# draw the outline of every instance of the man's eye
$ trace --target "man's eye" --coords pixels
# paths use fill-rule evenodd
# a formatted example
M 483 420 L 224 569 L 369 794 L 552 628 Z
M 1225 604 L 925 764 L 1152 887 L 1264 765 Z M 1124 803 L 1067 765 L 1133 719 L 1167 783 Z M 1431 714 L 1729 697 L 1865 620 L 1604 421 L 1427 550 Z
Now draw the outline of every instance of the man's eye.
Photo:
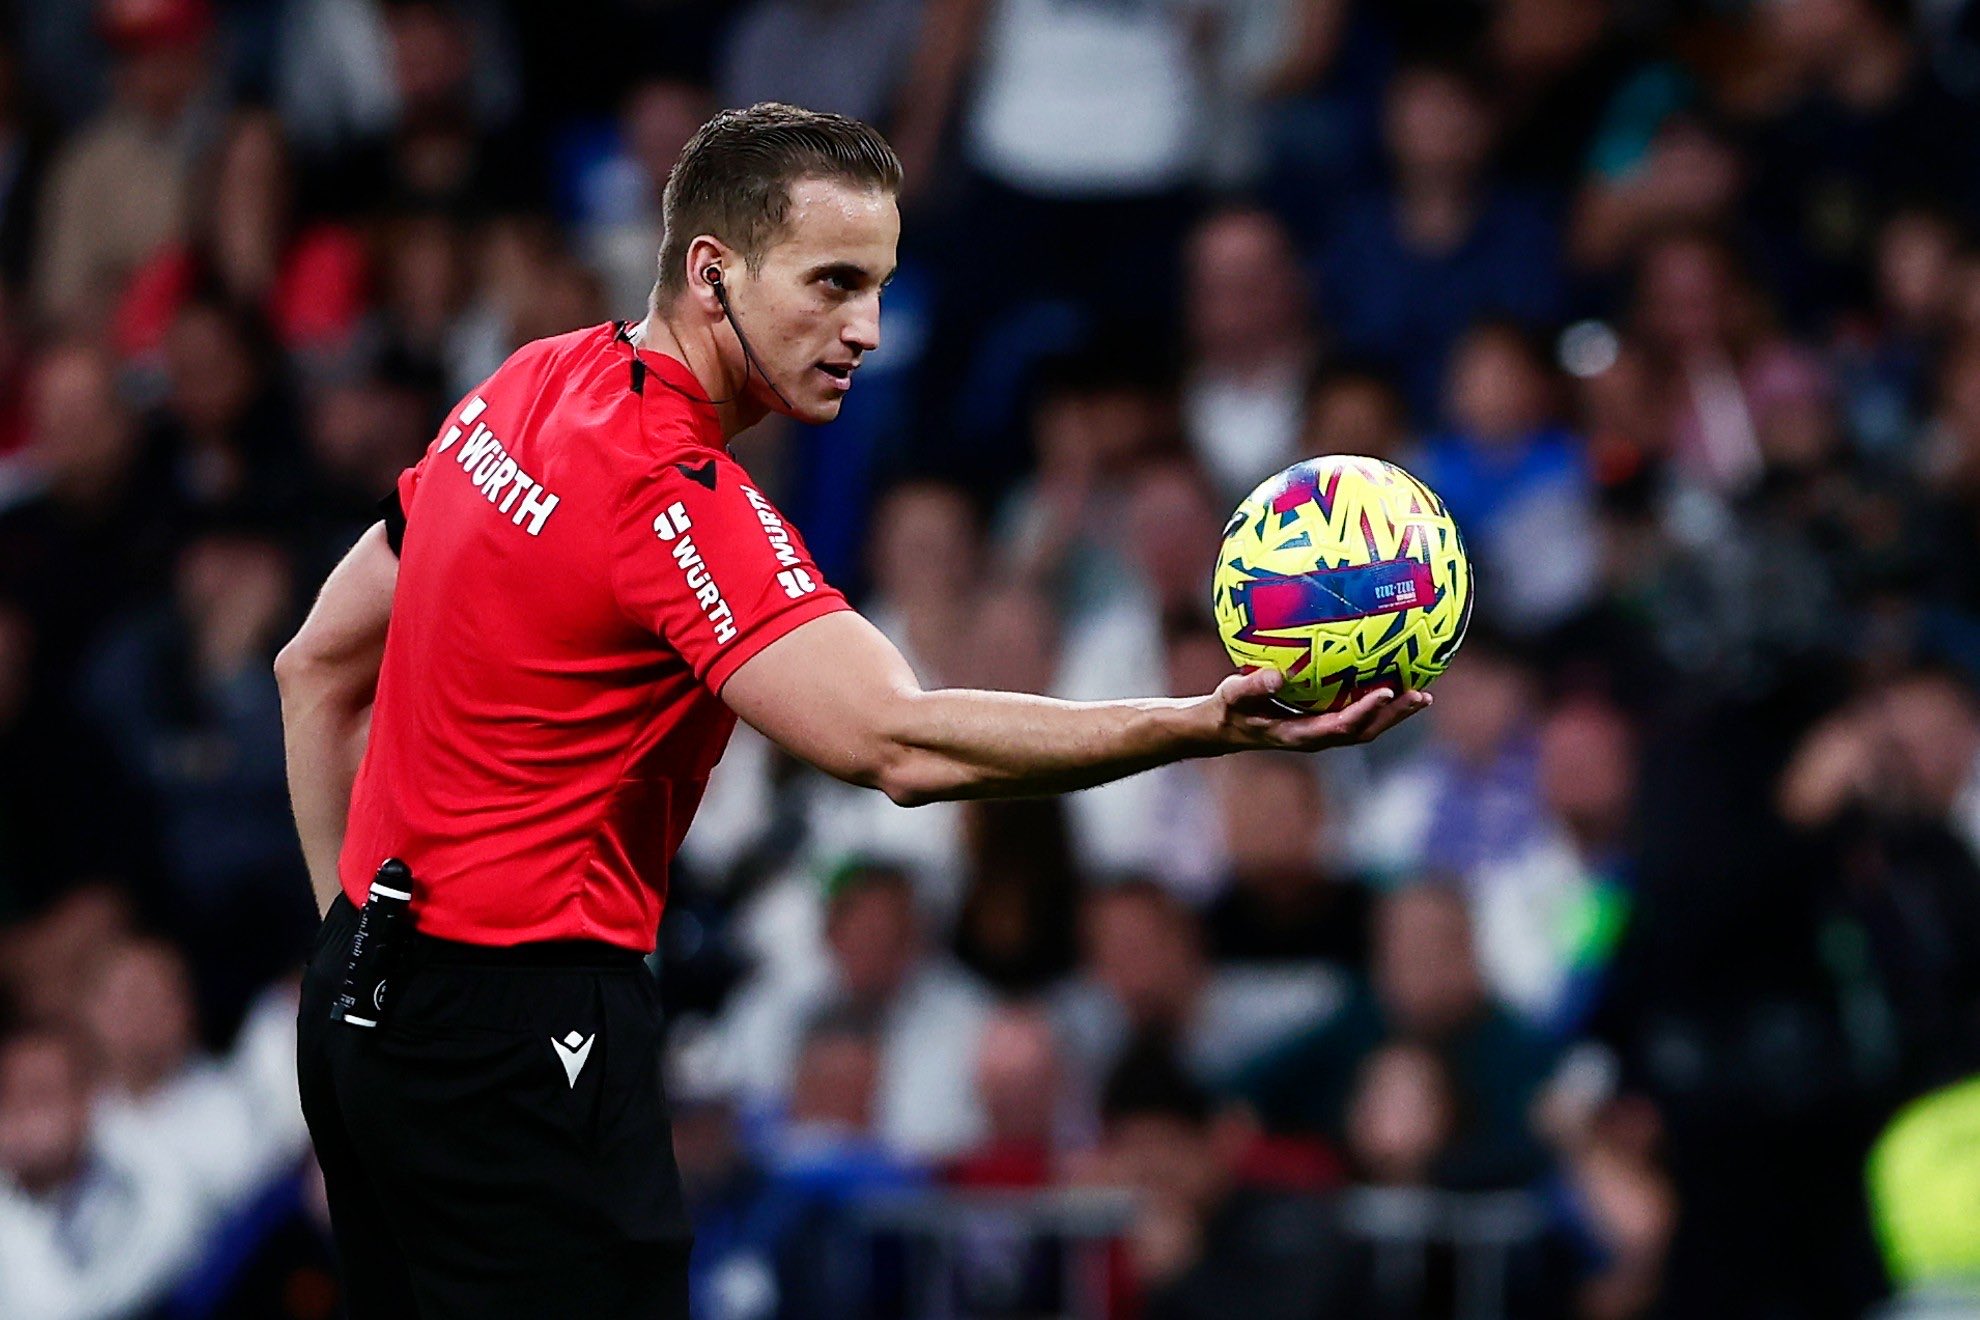
M 844 292 L 851 292 L 855 290 L 855 283 L 850 276 L 840 273 L 826 275 L 825 280 L 832 288 Z

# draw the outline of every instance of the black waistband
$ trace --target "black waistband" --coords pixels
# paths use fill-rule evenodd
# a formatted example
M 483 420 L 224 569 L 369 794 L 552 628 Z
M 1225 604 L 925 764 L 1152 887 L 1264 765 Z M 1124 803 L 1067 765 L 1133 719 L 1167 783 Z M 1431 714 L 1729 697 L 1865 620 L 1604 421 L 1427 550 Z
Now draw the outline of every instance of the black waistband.
M 407 955 L 418 963 L 434 966 L 515 967 L 541 967 L 610 970 L 628 970 L 642 966 L 646 955 L 639 951 L 602 942 L 577 940 L 529 942 L 505 946 L 482 945 L 444 939 L 415 930 L 408 932 L 405 947 Z M 351 924 L 355 925 L 356 910 L 339 894 L 338 901 L 349 910 Z
M 453 941 L 413 932 L 408 948 L 410 958 L 429 966 L 520 967 L 544 967 L 603 970 L 632 970 L 641 966 L 645 956 L 638 951 L 595 941 L 555 941 L 531 942 L 508 946 L 486 946 Z

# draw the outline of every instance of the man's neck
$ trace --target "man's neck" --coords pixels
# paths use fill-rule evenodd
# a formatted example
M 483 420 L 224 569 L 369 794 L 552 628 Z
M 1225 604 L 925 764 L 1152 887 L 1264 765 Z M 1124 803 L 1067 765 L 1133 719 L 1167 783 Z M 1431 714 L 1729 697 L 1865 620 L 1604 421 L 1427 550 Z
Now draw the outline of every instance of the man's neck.
M 659 314 L 651 313 L 630 330 L 630 339 L 636 348 L 665 354 L 683 363 L 701 386 L 702 399 L 712 405 L 725 443 L 763 418 L 769 411 L 746 392 L 747 372 L 737 378 L 726 368 L 712 326 L 698 329 L 676 326 Z

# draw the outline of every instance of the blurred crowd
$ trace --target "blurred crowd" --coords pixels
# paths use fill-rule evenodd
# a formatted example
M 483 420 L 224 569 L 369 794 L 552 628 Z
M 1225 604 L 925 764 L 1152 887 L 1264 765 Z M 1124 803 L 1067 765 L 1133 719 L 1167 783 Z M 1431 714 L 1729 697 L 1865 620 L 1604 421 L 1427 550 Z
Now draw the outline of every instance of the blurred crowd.
M 1447 497 L 1478 567 L 1478 620 L 1431 713 L 1371 749 L 1185 763 L 1066 799 L 903 808 L 814 774 L 742 730 L 680 856 L 660 940 L 678 1154 L 698 1229 L 694 1287 L 701 1320 L 1052 1315 L 1117 1320 L 1976 1316 L 1973 1123 L 1980 1003 L 1980 2 L 1953 0 L 521 0 L 16 0 L 0 23 L 0 1317 L 332 1317 L 337 1281 L 292 1079 L 294 985 L 316 921 L 287 812 L 273 653 L 449 406 L 528 339 L 644 312 L 668 165 L 713 108 L 777 98 L 878 122 L 907 161 L 902 267 L 872 360 L 835 424 L 801 435 L 771 420 L 738 447 L 833 577 L 908 654 L 925 681 L 1097 697 L 1206 691 L 1229 669 L 1207 611 L 1222 517 L 1251 486 L 1298 457 L 1345 451 L 1398 460 Z

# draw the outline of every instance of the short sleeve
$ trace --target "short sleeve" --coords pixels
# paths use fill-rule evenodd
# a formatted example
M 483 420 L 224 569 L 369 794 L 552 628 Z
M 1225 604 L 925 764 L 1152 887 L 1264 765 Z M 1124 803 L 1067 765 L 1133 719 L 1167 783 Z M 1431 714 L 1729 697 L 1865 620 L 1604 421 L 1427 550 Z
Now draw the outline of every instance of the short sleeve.
M 732 459 L 714 453 L 656 464 L 628 485 L 614 523 L 613 581 L 622 610 L 676 649 L 709 688 L 717 692 L 738 667 L 766 646 L 809 620 L 848 607 L 843 595 L 826 584 L 798 534 Z

